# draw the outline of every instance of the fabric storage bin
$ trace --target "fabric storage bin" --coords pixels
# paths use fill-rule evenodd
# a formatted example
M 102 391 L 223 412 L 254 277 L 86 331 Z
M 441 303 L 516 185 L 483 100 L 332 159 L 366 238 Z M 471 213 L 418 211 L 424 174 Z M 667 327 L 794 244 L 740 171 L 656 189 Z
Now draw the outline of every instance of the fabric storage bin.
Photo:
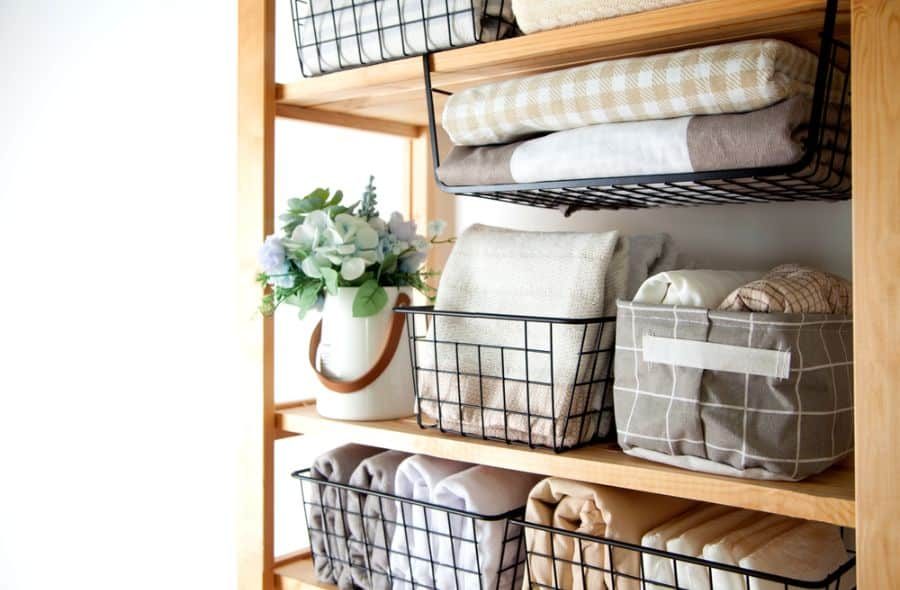
M 619 444 L 627 454 L 695 470 L 754 479 L 799 480 L 821 472 L 850 454 L 853 448 L 852 317 L 842 315 L 721 312 L 704 309 L 619 302 L 615 370 L 614 400 Z
M 778 590 L 796 589 L 849 590 L 855 587 L 855 552 L 848 547 L 846 562 L 823 579 L 813 581 L 772 574 L 642 546 L 595 535 L 586 534 L 520 520 L 515 522 L 523 527 L 526 559 L 527 589 L 566 589 L 615 588 L 619 590 Z M 852 547 L 850 531 L 841 530 L 845 545 Z M 559 583 L 564 571 L 568 583 Z M 543 545 L 536 543 L 542 537 Z
M 510 0 L 291 0 L 295 41 L 302 74 L 308 77 L 335 71 L 499 39 L 512 35 L 516 31 Z
M 615 318 L 573 319 L 446 311 L 438 311 L 428 306 L 400 308 L 394 310 L 406 314 L 417 406 L 417 419 L 421 428 L 435 427 L 446 432 L 563 451 L 608 436 L 612 426 L 612 398 L 610 391 Z
M 352 486 L 325 481 L 311 476 L 310 469 L 292 473 L 301 483 L 303 507 L 307 522 L 313 560 L 326 560 L 329 570 L 345 572 L 342 585 L 372 589 L 407 588 L 432 588 L 440 590 L 517 590 L 522 586 L 524 558 L 521 527 L 509 519 L 523 516 L 524 507 L 498 515 L 479 514 Z

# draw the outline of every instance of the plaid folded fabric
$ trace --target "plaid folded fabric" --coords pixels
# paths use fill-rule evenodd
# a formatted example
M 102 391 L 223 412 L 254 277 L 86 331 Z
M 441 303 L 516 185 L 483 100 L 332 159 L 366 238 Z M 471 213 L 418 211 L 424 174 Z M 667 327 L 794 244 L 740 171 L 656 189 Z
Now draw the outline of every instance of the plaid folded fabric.
M 853 378 L 852 317 L 844 315 L 734 313 L 682 307 L 637 304 L 619 301 L 616 336 L 614 403 L 619 446 L 627 453 L 696 470 L 751 478 L 797 480 L 819 473 L 848 455 L 853 450 Z M 779 378 L 725 370 L 709 370 L 646 360 L 647 336 L 790 353 L 788 378 Z
M 852 313 L 852 285 L 848 281 L 831 274 L 794 264 L 784 264 L 773 269 L 759 280 L 754 281 L 735 290 L 719 306 L 719 310 L 769 312 L 848 314 Z
M 607 61 L 545 74 L 470 88 L 449 97 L 443 113 L 443 126 L 455 145 L 481 145 L 507 142 L 533 134 L 576 128 L 599 123 L 660 119 L 699 114 L 716 114 L 749 111 L 765 107 L 794 95 L 812 96 L 818 58 L 806 50 L 778 40 L 755 40 L 687 50 L 668 54 Z M 843 76 L 836 72 L 832 87 L 843 83 Z

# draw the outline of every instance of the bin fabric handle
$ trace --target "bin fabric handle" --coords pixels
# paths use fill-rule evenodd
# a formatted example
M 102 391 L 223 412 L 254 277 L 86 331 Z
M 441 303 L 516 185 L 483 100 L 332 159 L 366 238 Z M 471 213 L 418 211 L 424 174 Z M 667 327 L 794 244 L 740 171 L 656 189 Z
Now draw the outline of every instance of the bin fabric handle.
M 337 393 L 354 393 L 366 387 L 375 381 L 389 365 L 395 354 L 402 335 L 405 320 L 404 315 L 394 312 L 387 339 L 378 358 L 372 368 L 355 380 L 349 381 L 342 381 L 331 379 L 320 371 L 316 365 L 321 337 L 322 321 L 320 320 L 313 331 L 310 339 L 309 352 L 309 359 L 310 365 L 322 384 L 331 391 Z M 404 293 L 399 293 L 394 307 L 408 306 L 411 301 L 408 295 Z
M 701 341 L 668 338 L 649 335 L 643 335 L 643 361 L 648 362 L 708 370 L 731 372 L 783 379 L 789 378 L 791 351 L 785 351 L 753 348 Z

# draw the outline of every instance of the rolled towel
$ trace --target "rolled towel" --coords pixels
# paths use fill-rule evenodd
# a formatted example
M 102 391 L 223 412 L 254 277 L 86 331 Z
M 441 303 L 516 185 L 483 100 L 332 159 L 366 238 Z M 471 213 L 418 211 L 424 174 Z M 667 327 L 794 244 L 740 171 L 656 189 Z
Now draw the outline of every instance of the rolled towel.
M 718 308 L 728 295 L 740 286 L 763 276 L 762 271 L 703 270 L 674 270 L 660 273 L 650 277 L 642 284 L 634 297 L 634 303 L 675 305 L 713 309 Z
M 772 269 L 761 278 L 737 288 L 726 297 L 719 307 L 722 311 L 747 311 L 773 313 L 807 313 L 852 314 L 852 286 L 850 282 L 832 274 L 795 264 L 785 264 Z
M 666 551 L 668 542 L 682 535 L 687 531 L 735 510 L 734 508 L 717 505 L 701 505 L 682 514 L 643 535 L 641 545 L 648 548 L 662 551 Z M 672 587 L 675 583 L 675 559 L 644 553 L 642 557 L 644 578 L 647 582 L 646 588 L 650 590 L 660 590 Z
M 394 589 L 433 587 L 432 561 L 446 560 L 449 564 L 449 558 L 436 555 L 432 556 L 429 533 L 445 515 L 432 509 L 400 502 L 396 512 L 396 525 L 391 543 L 390 565 Z M 401 462 L 397 469 L 395 484 L 395 495 L 414 500 L 431 503 L 434 489 L 443 479 L 472 466 L 471 464 L 415 454 Z
M 516 567 L 516 543 L 504 544 L 507 534 L 507 520 L 478 520 L 448 513 L 448 517 L 437 522 L 433 553 L 446 562 L 453 558 L 455 567 L 437 566 L 435 574 L 436 588 L 458 589 L 479 588 L 502 590 L 517 590 L 521 583 L 522 570 Z M 506 513 L 524 506 L 530 491 L 541 478 L 536 475 L 484 466 L 475 466 L 445 478 L 436 487 L 433 493 L 433 503 L 452 509 L 492 516 Z
M 307 519 L 309 526 L 311 549 L 316 576 L 320 581 L 336 584 L 341 577 L 344 569 L 349 563 L 349 543 L 346 520 L 343 516 L 350 501 L 358 503 L 354 493 L 330 486 L 318 486 L 313 483 L 307 507 Z M 354 471 L 363 460 L 384 451 L 384 449 L 356 444 L 349 444 L 331 450 L 316 458 L 310 470 L 310 477 L 332 483 L 347 484 Z
M 390 568 L 388 553 L 396 521 L 396 502 L 378 495 L 359 495 L 348 499 L 348 511 L 347 522 L 350 539 L 349 553 L 352 566 L 350 570 L 344 569 L 338 584 L 342 588 L 356 587 L 365 590 L 375 589 L 386 590 L 391 587 Z M 363 460 L 354 471 L 349 480 L 350 485 L 385 494 L 393 494 L 397 468 L 410 454 L 393 450 L 388 450 Z
M 735 530 L 716 541 L 708 544 L 703 548 L 702 557 L 710 561 L 727 565 L 738 566 L 742 559 L 757 549 L 769 540 L 799 525 L 802 521 L 778 515 L 767 514 L 748 526 Z M 747 590 L 746 576 L 719 569 L 712 569 L 712 587 L 716 590 Z
M 740 560 L 739 565 L 745 568 L 809 582 L 821 581 L 834 572 L 849 559 L 838 527 L 820 522 L 805 522 L 800 525 L 792 528 L 767 542 L 755 551 Z M 785 585 L 765 580 L 751 578 L 750 590 L 784 590 Z M 848 580 L 842 580 L 841 587 L 853 588 L 854 584 L 847 584 Z
M 746 510 L 733 510 L 725 513 L 716 518 L 709 520 L 689 529 L 666 543 L 666 549 L 670 552 L 691 557 L 701 557 L 705 546 L 736 530 L 746 527 L 763 517 L 762 513 Z M 679 584 L 692 590 L 710 590 L 708 568 L 703 566 L 676 560 L 676 568 Z
M 482 145 L 506 143 L 537 134 L 578 128 L 603 123 L 668 119 L 690 115 L 736 113 L 761 109 L 793 96 L 812 97 L 818 62 L 816 56 L 806 50 L 782 41 L 763 39 L 690 49 L 673 53 L 606 61 L 528 77 L 478 86 L 456 93 L 447 100 L 441 122 L 455 145 Z M 842 95 L 844 77 L 836 71 L 829 97 L 839 100 Z
M 528 33 L 554 29 L 572 25 L 600 20 L 692 2 L 697 0 L 512 0 L 512 7 L 515 14 L 517 23 L 523 32 Z
M 529 496 L 525 520 L 566 530 L 639 545 L 645 533 L 697 505 L 693 501 L 556 478 L 548 478 L 537 484 Z M 526 539 L 531 551 L 528 567 L 532 582 L 540 587 L 563 588 L 579 590 L 608 587 L 614 587 L 620 590 L 637 590 L 640 586 L 640 558 L 637 552 L 589 542 L 579 542 L 567 536 L 526 529 Z M 601 568 L 615 573 L 604 574 Z

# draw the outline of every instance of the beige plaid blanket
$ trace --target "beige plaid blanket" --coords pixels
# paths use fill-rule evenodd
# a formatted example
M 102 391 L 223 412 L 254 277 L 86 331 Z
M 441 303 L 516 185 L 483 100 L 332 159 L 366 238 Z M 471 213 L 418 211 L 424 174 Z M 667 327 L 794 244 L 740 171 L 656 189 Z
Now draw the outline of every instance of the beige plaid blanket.
M 784 264 L 773 269 L 760 279 L 747 284 L 733 291 L 720 305 L 719 310 L 736 311 L 803 313 L 852 314 L 852 284 L 837 276 L 810 268 L 794 264 Z
M 575 128 L 601 123 L 660 119 L 699 114 L 717 114 L 749 111 L 766 107 L 794 95 L 812 96 L 818 58 L 810 52 L 785 42 L 767 39 L 732 43 L 659 55 L 607 61 L 529 77 L 484 85 L 464 90 L 450 97 L 443 112 L 442 125 L 455 145 L 480 145 L 509 142 L 528 135 Z M 843 76 L 836 75 L 833 84 L 842 84 Z

